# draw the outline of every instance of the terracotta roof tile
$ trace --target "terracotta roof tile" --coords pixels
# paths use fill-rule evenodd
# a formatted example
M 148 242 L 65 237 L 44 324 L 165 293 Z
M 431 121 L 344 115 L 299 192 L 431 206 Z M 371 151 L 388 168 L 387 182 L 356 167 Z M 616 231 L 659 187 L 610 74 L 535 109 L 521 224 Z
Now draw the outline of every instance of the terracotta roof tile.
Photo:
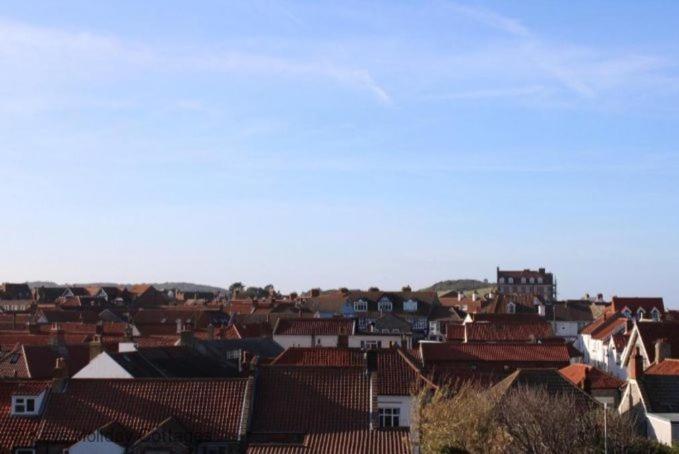
M 624 386 L 625 382 L 590 365 L 580 364 L 572 364 L 559 370 L 560 373 L 573 384 L 581 388 L 585 387 L 585 379 L 589 377 L 591 389 L 595 390 L 618 389 Z
M 666 359 L 658 363 L 652 364 L 649 368 L 644 371 L 644 374 L 649 375 L 679 375 L 679 359 Z
M 657 297 L 619 297 L 615 296 L 612 297 L 610 310 L 614 312 L 619 312 L 623 310 L 627 307 L 633 312 L 636 312 L 639 308 L 643 308 L 649 315 L 652 308 L 657 308 L 661 313 L 664 312 L 664 305 L 663 298 Z
M 201 438 L 208 440 L 233 440 L 237 438 L 247 379 L 215 379 L 167 380 L 161 379 L 107 380 L 78 379 L 69 381 L 63 392 L 52 392 L 43 416 L 44 424 L 39 439 L 48 442 L 74 442 L 109 422 L 116 422 L 138 438 L 149 432 L 169 417 L 173 417 L 193 434 L 203 434 Z
M 355 430 L 334 432 L 314 433 L 304 436 L 303 444 L 251 443 L 247 450 L 247 454 L 344 454 L 408 454 L 412 453 L 408 429 L 371 430 Z
M 307 319 L 280 319 L 274 328 L 273 335 L 348 335 L 353 334 L 355 321 L 351 319 L 335 318 L 326 319 L 316 318 L 309 318 Z
M 377 362 L 378 391 L 379 395 L 410 395 L 416 386 L 421 383 L 422 377 L 416 359 L 399 349 L 391 348 L 371 351 L 376 356 Z M 358 349 L 318 347 L 310 348 L 289 348 L 273 360 L 272 364 L 279 365 L 314 366 L 339 367 L 366 367 L 365 352 Z
M 13 395 L 25 394 L 28 395 L 37 395 L 49 387 L 50 382 L 30 381 L 0 381 L 0 452 L 10 452 L 16 447 L 29 447 L 33 445 L 33 442 L 39 430 L 41 422 L 40 418 L 28 417 L 19 417 L 11 415 L 11 399 Z
M 537 344 L 515 343 L 485 343 L 465 344 L 449 342 L 445 343 L 420 343 L 422 359 L 425 365 L 429 363 L 464 362 L 526 362 L 569 363 L 570 355 L 567 346 L 563 344 Z
M 651 363 L 655 361 L 655 344 L 657 340 L 664 339 L 669 344 L 671 357 L 679 357 L 679 322 L 660 322 L 642 321 L 635 324 L 649 358 L 648 359 Z
M 257 380 L 252 428 L 252 432 L 282 432 L 299 433 L 365 429 L 368 425 L 370 400 L 369 389 L 369 378 L 362 367 L 329 367 L 283 366 L 261 366 Z

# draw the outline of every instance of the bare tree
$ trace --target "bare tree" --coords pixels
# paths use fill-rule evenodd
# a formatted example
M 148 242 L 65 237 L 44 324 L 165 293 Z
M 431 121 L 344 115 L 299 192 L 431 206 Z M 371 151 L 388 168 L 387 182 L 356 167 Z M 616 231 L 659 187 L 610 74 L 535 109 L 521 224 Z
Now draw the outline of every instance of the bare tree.
M 586 396 L 575 393 L 551 393 L 540 387 L 517 387 L 500 394 L 469 384 L 456 387 L 442 387 L 433 392 L 422 391 L 417 397 L 414 412 L 414 429 L 422 453 L 523 453 L 546 454 L 569 452 L 588 453 L 604 453 L 604 408 Z M 668 453 L 670 449 L 635 434 L 633 421 L 628 417 L 609 410 L 607 414 L 607 431 L 606 442 L 609 453 Z

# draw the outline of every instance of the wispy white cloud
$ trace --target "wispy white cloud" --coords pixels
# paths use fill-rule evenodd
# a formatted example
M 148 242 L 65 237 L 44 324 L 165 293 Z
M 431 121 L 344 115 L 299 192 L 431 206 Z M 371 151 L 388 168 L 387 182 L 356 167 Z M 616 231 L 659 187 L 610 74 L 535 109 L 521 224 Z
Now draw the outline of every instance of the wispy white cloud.
M 455 92 L 447 94 L 442 94 L 435 97 L 438 99 L 463 100 L 467 99 L 471 100 L 478 99 L 507 98 L 519 98 L 543 94 L 547 93 L 547 89 L 543 86 L 539 85 L 533 85 L 527 86 L 501 88 L 477 89 Z
M 135 77 L 144 72 L 209 72 L 241 74 L 326 80 L 370 93 L 381 103 L 391 103 L 391 96 L 366 68 L 348 66 L 334 62 L 328 57 L 321 59 L 310 57 L 293 58 L 279 55 L 253 52 L 192 49 L 175 50 L 154 47 L 136 42 L 129 42 L 113 36 L 43 27 L 0 19 L 0 59 L 3 63 L 0 81 L 7 86 L 13 83 L 39 85 L 61 83 L 74 83 L 79 81 L 106 78 L 124 78 Z
M 452 2 L 446 2 L 446 8 L 454 14 L 468 19 L 476 23 L 508 35 L 517 41 L 506 41 L 503 47 L 489 49 L 489 60 L 503 62 L 514 59 L 513 65 L 506 67 L 507 71 L 506 75 L 510 78 L 512 67 L 518 68 L 527 73 L 531 70 L 558 83 L 562 87 L 582 98 L 589 99 L 598 97 L 605 91 L 616 87 L 638 83 L 641 79 L 667 67 L 669 63 L 663 58 L 633 53 L 618 55 L 609 55 L 595 48 L 586 48 L 564 44 L 554 44 L 518 20 L 489 9 Z

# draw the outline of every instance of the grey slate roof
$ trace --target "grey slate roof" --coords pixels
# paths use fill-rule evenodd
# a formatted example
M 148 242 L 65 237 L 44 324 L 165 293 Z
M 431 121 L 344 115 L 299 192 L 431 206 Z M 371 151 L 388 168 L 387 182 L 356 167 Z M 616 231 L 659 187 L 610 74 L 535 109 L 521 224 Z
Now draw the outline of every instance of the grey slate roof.
M 646 398 L 647 410 L 652 413 L 675 413 L 679 412 L 679 376 L 675 375 L 642 375 L 637 381 L 643 393 Z

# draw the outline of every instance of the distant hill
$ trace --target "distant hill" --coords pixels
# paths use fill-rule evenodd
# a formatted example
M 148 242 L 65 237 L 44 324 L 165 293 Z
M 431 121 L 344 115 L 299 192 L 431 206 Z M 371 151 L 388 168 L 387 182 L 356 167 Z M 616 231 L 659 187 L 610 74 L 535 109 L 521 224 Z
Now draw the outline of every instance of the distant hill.
M 473 279 L 458 279 L 456 280 L 447 280 L 438 282 L 428 287 L 421 289 L 421 291 L 435 291 L 439 292 L 458 291 L 470 291 L 482 289 L 486 289 L 494 286 L 489 283 L 487 279 L 482 281 Z
M 217 292 L 222 292 L 226 290 L 223 288 L 207 285 L 183 282 L 166 282 L 162 283 L 149 283 L 158 289 L 178 289 L 182 291 L 194 291 Z M 95 282 L 93 283 L 74 283 L 68 285 L 77 286 L 118 286 L 129 287 L 134 284 L 123 284 L 107 282 Z M 67 285 L 65 284 L 60 284 L 50 281 L 32 281 L 27 284 L 32 288 L 43 286 L 48 287 L 62 287 Z

